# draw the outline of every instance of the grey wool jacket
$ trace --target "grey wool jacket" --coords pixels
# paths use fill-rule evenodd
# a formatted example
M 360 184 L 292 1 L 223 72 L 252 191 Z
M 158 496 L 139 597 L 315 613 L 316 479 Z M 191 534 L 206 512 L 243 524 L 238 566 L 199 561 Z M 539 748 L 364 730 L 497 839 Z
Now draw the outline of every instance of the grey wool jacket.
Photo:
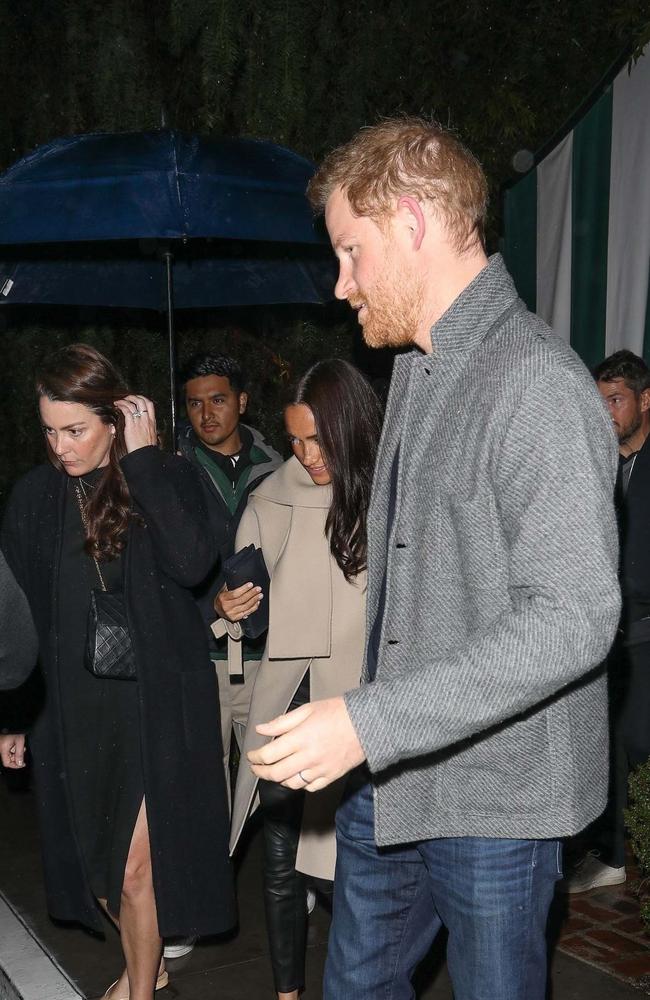
M 345 695 L 348 710 L 367 757 L 375 791 L 375 835 L 379 846 L 447 836 L 548 838 L 574 834 L 596 817 L 605 806 L 608 769 L 607 694 L 602 662 L 614 637 L 620 613 L 613 489 L 618 459 L 612 424 L 589 373 L 571 349 L 522 304 L 500 256 L 496 254 L 432 328 L 432 355 L 411 352 L 396 359 L 369 512 L 367 626 L 374 624 L 385 571 L 386 597 L 375 680 Z M 387 532 L 391 467 L 398 448 L 397 495 L 391 530 Z

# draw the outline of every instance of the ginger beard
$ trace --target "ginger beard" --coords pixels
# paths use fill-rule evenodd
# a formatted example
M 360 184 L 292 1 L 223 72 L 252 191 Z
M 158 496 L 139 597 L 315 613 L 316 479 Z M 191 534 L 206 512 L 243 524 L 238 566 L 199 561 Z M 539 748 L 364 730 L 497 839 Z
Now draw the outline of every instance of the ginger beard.
M 397 258 L 387 242 L 381 270 L 371 286 L 347 298 L 350 306 L 358 310 L 365 307 L 358 317 L 365 343 L 372 348 L 402 348 L 412 343 L 421 322 L 424 298 L 424 283 L 421 277 L 408 269 Z

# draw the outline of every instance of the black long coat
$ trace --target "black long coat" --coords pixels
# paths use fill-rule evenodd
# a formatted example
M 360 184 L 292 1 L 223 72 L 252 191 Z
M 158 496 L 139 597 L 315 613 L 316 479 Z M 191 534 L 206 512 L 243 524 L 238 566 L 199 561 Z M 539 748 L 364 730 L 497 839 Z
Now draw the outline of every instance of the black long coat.
M 188 589 L 203 579 L 216 559 L 197 473 L 184 459 L 147 446 L 127 455 L 121 462 L 135 509 L 145 524 L 131 523 L 123 562 L 123 589 L 137 665 L 143 776 L 151 846 L 154 885 L 160 933 L 164 936 L 219 933 L 235 923 L 234 888 L 228 852 L 228 812 L 222 761 L 217 687 L 202 619 Z M 42 836 L 48 907 L 55 919 L 74 920 L 101 930 L 102 925 L 85 874 L 72 820 L 66 777 L 58 677 L 56 624 L 57 574 L 67 475 L 45 464 L 33 469 L 16 484 L 9 501 L 3 528 L 3 547 L 9 564 L 27 596 L 39 634 L 40 660 L 47 688 L 46 707 L 35 723 L 31 739 Z M 102 683 L 130 683 L 106 680 Z

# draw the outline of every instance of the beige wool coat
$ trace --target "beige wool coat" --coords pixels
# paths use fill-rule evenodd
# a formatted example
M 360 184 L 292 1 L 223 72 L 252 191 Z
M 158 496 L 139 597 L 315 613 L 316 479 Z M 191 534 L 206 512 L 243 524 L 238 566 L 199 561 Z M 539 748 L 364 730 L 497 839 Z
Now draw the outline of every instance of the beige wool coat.
M 269 627 L 267 643 L 252 693 L 249 716 L 234 797 L 230 848 L 234 851 L 246 820 L 256 804 L 257 781 L 247 763 L 246 753 L 264 744 L 268 738 L 257 735 L 255 726 L 286 711 L 306 672 L 310 671 L 310 699 L 331 698 L 359 685 L 364 641 L 366 572 L 348 584 L 331 554 L 324 527 L 332 498 L 332 487 L 316 485 L 294 456 L 271 475 L 251 495 L 237 532 L 236 551 L 250 543 L 261 547 L 271 580 L 270 591 L 264 599 L 269 601 Z M 315 877 L 333 879 L 335 859 L 334 815 L 342 790 L 341 782 L 306 796 L 297 863 L 298 870 Z M 232 637 L 238 629 L 228 629 Z

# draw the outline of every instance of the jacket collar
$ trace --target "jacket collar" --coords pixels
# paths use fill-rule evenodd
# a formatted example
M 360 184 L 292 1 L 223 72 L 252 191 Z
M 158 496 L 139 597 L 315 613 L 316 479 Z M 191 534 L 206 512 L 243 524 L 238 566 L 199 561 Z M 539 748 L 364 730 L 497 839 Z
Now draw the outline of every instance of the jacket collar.
M 252 437 L 251 451 L 257 450 L 265 456 L 263 461 L 257 458 L 255 464 L 263 464 L 270 463 L 270 470 L 278 467 L 282 462 L 282 457 L 266 440 L 261 433 L 255 428 L 240 421 L 240 426 L 250 433 Z M 179 450 L 183 457 L 196 464 L 193 452 L 195 447 L 199 446 L 199 440 L 189 422 L 182 422 L 179 428 Z
M 287 506 L 320 509 L 329 509 L 332 502 L 332 485 L 323 486 L 314 483 L 309 474 L 300 463 L 295 456 L 292 456 L 258 486 L 253 491 L 250 495 Z
M 454 301 L 430 330 L 433 352 L 442 356 L 452 353 L 469 353 L 479 345 L 502 314 L 517 302 L 518 294 L 500 253 L 491 255 L 487 264 Z

